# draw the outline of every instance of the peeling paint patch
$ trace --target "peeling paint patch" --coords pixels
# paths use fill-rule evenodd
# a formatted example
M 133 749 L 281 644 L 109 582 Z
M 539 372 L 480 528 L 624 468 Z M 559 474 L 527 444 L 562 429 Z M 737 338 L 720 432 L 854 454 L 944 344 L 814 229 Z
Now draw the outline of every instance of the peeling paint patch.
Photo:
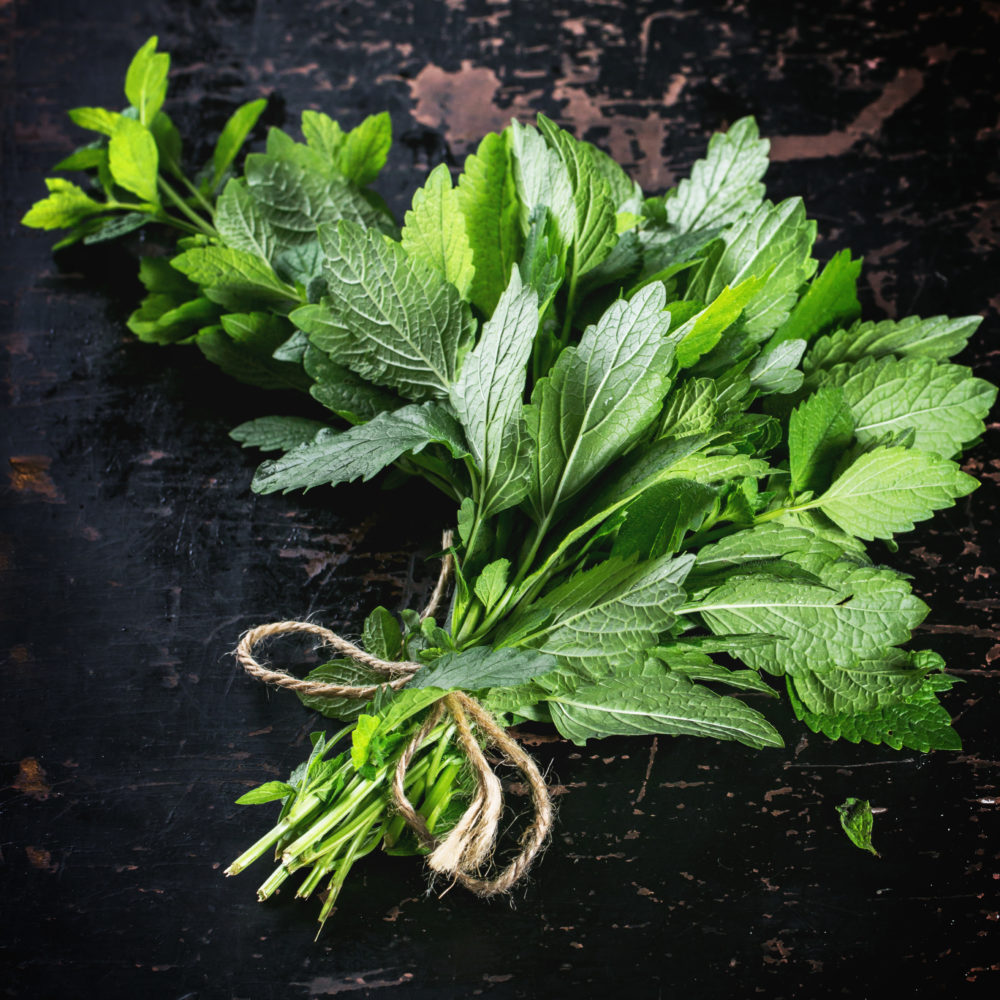
M 47 800 L 52 790 L 47 781 L 47 775 L 36 758 L 28 757 L 19 762 L 19 772 L 11 787 L 20 792 L 39 801 Z
M 52 460 L 47 456 L 35 455 L 33 456 L 14 456 L 9 459 L 9 475 L 12 488 L 19 493 L 29 493 L 37 495 L 45 502 L 56 503 L 64 503 L 65 499 L 48 473 Z
M 28 845 L 25 848 L 26 855 L 31 866 L 37 869 L 50 872 L 56 871 L 58 866 L 52 862 L 51 854 L 48 850 Z

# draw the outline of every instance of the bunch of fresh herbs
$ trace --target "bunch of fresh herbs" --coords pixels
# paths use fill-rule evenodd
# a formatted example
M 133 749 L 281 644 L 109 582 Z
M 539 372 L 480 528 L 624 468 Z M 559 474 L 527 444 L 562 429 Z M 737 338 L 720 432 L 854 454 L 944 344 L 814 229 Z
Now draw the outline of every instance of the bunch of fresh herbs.
M 964 348 L 980 317 L 862 322 L 855 286 L 862 262 L 843 249 L 820 269 L 812 255 L 816 228 L 798 197 L 771 204 L 763 187 L 769 147 L 750 118 L 715 136 L 687 179 L 664 195 L 647 196 L 610 157 L 543 118 L 487 135 L 456 180 L 444 164 L 427 174 L 400 226 L 372 188 L 390 147 L 390 118 L 377 114 L 347 133 L 323 113 L 303 112 L 300 142 L 279 128 L 233 169 L 265 103 L 245 104 L 226 123 L 210 161 L 189 179 L 181 138 L 163 108 L 169 59 L 153 38 L 134 57 L 125 80 L 126 109 L 77 108 L 69 116 L 98 137 L 55 168 L 88 172 L 86 188 L 58 176 L 23 221 L 29 226 L 70 230 L 62 244 L 110 239 L 153 222 L 181 231 L 174 256 L 142 257 L 139 274 L 148 293 L 128 323 L 138 338 L 158 344 L 192 343 L 228 373 L 253 387 L 297 389 L 315 399 L 315 417 L 263 415 L 231 432 L 244 445 L 278 453 L 260 466 L 252 485 L 260 493 L 324 487 L 379 475 L 422 476 L 455 504 L 454 593 L 443 619 L 374 609 L 364 626 L 364 647 L 381 658 L 425 665 L 403 691 L 382 689 L 371 704 L 307 697 L 308 706 L 348 724 L 334 739 L 316 733 L 312 755 L 286 782 L 269 782 L 241 802 L 283 801 L 278 823 L 229 869 L 233 873 L 273 847 L 282 863 L 259 891 L 263 899 L 298 868 L 308 869 L 300 896 L 326 883 L 325 919 L 354 860 L 378 846 L 407 854 L 423 850 L 392 810 L 388 774 L 432 704 L 452 689 L 473 693 L 501 723 L 547 722 L 575 743 L 611 735 L 672 734 L 736 740 L 755 748 L 781 746 L 780 734 L 740 692 L 787 697 L 796 716 L 818 734 L 922 751 L 960 747 L 938 695 L 953 684 L 936 652 L 903 648 L 928 611 L 904 576 L 880 561 L 894 538 L 976 488 L 954 459 L 978 437 L 997 390 L 949 359 Z M 469 795 L 469 777 L 445 720 L 432 732 L 409 770 L 407 793 L 432 829 L 447 829 Z M 309 675 L 346 684 L 379 683 L 361 664 L 339 659 Z

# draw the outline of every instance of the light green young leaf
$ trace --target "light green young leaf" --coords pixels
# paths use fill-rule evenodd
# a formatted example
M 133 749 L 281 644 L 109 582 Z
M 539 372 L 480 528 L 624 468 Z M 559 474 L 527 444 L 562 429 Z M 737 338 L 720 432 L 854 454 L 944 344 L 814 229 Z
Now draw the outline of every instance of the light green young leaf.
M 499 301 L 492 317 L 485 323 L 478 344 L 465 356 L 459 378 L 451 391 L 451 402 L 465 429 L 471 451 L 481 475 L 479 503 L 484 517 L 510 507 L 522 499 L 528 489 L 527 438 L 522 412 L 522 400 L 526 379 L 526 366 L 538 327 L 539 319 L 536 293 L 531 287 L 522 287 L 519 275 L 515 269 L 507 289 Z
M 706 157 L 693 165 L 689 179 L 683 180 L 665 203 L 667 218 L 671 226 L 680 233 L 688 233 L 700 229 L 730 225 L 758 207 L 764 196 L 764 185 L 760 182 L 768 166 L 769 141 L 760 138 L 755 119 L 748 117 L 736 121 L 726 133 L 717 133 L 710 139 Z
M 924 319 L 914 316 L 897 321 L 889 320 L 878 322 L 855 323 L 849 330 L 840 330 L 815 342 L 805 356 L 803 368 L 807 373 L 844 362 L 857 361 L 866 356 L 881 357 L 891 354 L 908 357 L 927 357 L 937 360 L 946 360 L 963 350 L 968 340 L 982 321 L 980 315 L 955 318 L 940 316 Z
M 345 134 L 338 123 L 325 114 L 312 110 L 303 110 L 301 118 L 301 129 L 309 147 L 317 152 L 335 170 L 345 139 Z
M 170 57 L 168 53 L 156 53 L 157 37 L 153 35 L 137 52 L 127 70 L 124 89 L 126 96 L 139 115 L 139 121 L 145 126 L 150 126 L 161 107 L 166 95 Z
M 164 111 L 160 110 L 154 117 L 149 127 L 153 135 L 158 150 L 160 169 L 172 174 L 179 179 L 184 177 L 183 171 L 181 167 L 182 151 L 182 139 L 179 132 L 171 119 Z
M 270 416 L 256 419 L 242 423 L 229 432 L 229 436 L 246 447 L 255 447 L 265 451 L 281 450 L 286 451 L 311 442 L 316 436 L 318 432 L 328 426 L 321 422 L 302 417 L 286 416 Z
M 256 804 L 262 804 L 282 799 L 289 795 L 295 795 L 295 789 L 287 783 L 278 781 L 269 781 L 249 791 L 236 800 L 235 804 L 243 805 Z
M 50 193 L 48 197 L 35 203 L 21 220 L 23 225 L 35 228 L 47 229 L 68 228 L 95 214 L 105 210 L 105 206 L 91 198 L 78 186 L 62 178 L 46 178 L 45 183 Z
M 266 106 L 267 100 L 262 98 L 244 104 L 237 108 L 226 122 L 217 140 L 212 157 L 212 175 L 210 190 L 215 190 L 232 164 L 248 135 L 253 129 Z
M 973 491 L 978 485 L 977 480 L 961 471 L 956 463 L 925 452 L 899 447 L 878 447 L 859 457 L 840 475 L 823 495 L 809 503 L 809 507 L 818 507 L 843 530 L 862 539 L 890 538 L 895 534 L 912 530 L 914 522 L 930 518 L 935 510 L 952 505 L 956 499 Z
M 230 309 L 253 308 L 269 305 L 276 309 L 288 309 L 302 301 L 295 289 L 280 280 L 267 262 L 255 254 L 222 246 L 209 246 L 190 249 L 172 259 L 171 265 L 201 287 L 208 298 Z
M 390 116 L 386 111 L 370 116 L 347 134 L 338 151 L 337 166 L 341 174 L 349 181 L 358 186 L 364 186 L 375 180 L 385 163 L 392 141 Z
M 757 295 L 765 284 L 764 279 L 751 276 L 734 287 L 725 286 L 706 307 L 701 309 L 670 333 L 670 340 L 676 344 L 678 366 L 682 368 L 689 368 L 716 346 L 725 332 L 738 320 L 744 309 Z
M 657 414 L 670 384 L 673 347 L 665 338 L 670 316 L 664 312 L 665 294 L 662 285 L 649 285 L 628 302 L 617 300 L 596 325 L 586 328 L 578 346 L 564 349 L 550 374 L 537 382 L 525 415 L 533 445 L 533 480 L 529 497 L 536 518 L 541 521 L 551 516 L 558 505 L 579 491 L 641 435 Z
M 329 295 L 322 301 L 322 314 L 310 313 L 312 324 L 308 330 L 312 343 L 368 380 L 395 389 L 411 399 L 419 400 L 446 394 L 457 379 L 460 361 L 474 338 L 475 322 L 467 305 L 462 301 L 456 289 L 425 263 L 409 259 L 401 246 L 376 232 L 346 221 L 321 230 Z M 292 319 L 299 324 L 298 312 Z
M 760 713 L 733 697 L 720 695 L 675 673 L 656 667 L 640 672 L 637 667 L 628 673 L 612 675 L 570 690 L 557 690 L 548 696 L 553 721 L 561 734 L 581 746 L 589 739 L 617 735 L 635 736 L 655 734 L 688 735 L 737 741 L 755 748 L 783 746 L 780 735 Z
M 118 123 L 124 117 L 120 113 L 97 107 L 81 107 L 69 110 L 67 114 L 74 123 L 83 128 L 101 133 L 109 137 L 113 134 Z
M 697 435 L 710 433 L 718 428 L 715 381 L 711 379 L 690 378 L 675 386 L 666 398 L 660 422 L 659 438 L 679 438 L 689 435 Z
M 232 248 L 253 254 L 270 262 L 277 246 L 275 234 L 264 216 L 258 203 L 252 195 L 245 180 L 233 178 L 229 181 L 216 204 L 214 219 L 216 228 L 226 244 Z
M 155 205 L 159 204 L 159 194 L 157 186 L 158 166 L 158 152 L 155 140 L 149 129 L 135 119 L 121 116 L 115 125 L 110 137 L 108 150 L 110 170 L 116 184 L 139 197 L 145 202 Z
M 467 158 L 457 186 L 459 207 L 464 217 L 467 236 L 472 250 L 474 271 L 470 293 L 471 302 L 487 316 L 492 314 L 501 295 L 508 284 L 513 265 L 519 259 L 521 238 L 518 201 L 513 172 L 504 137 L 491 132 L 481 142 L 476 152 Z
M 801 339 L 808 341 L 828 330 L 847 325 L 860 315 L 861 309 L 857 296 L 856 287 L 862 264 L 862 258 L 852 260 L 850 250 L 845 249 L 834 255 L 821 272 L 810 284 L 806 292 L 796 304 L 787 319 L 774 333 L 768 343 L 769 348 L 788 340 Z
M 854 437 L 854 420 L 841 388 L 829 387 L 818 391 L 801 403 L 790 415 L 788 437 L 791 484 L 794 493 L 825 488 L 829 483 L 833 469 Z
M 480 573 L 474 588 L 474 592 L 484 606 L 486 613 L 490 611 L 503 594 L 506 588 L 510 569 L 510 561 L 502 557 L 486 565 Z
M 539 132 L 531 126 L 523 126 L 515 120 L 511 124 L 507 134 L 512 156 L 513 171 L 520 210 L 521 231 L 528 234 L 531 219 L 539 206 L 545 206 L 552 216 L 564 250 L 572 244 L 576 231 L 576 210 L 571 179 L 566 165 L 556 150 L 551 149 Z
M 816 232 L 816 223 L 808 220 L 801 199 L 793 198 L 776 205 L 766 202 L 750 215 L 723 234 L 724 248 L 720 256 L 712 255 L 699 267 L 686 292 L 686 297 L 704 302 L 712 302 L 727 285 L 734 286 L 751 276 L 766 279 L 759 290 L 744 307 L 745 332 L 755 341 L 763 341 L 786 320 L 797 300 L 799 289 L 815 270 L 816 262 L 809 256 Z
M 921 357 L 898 359 L 889 356 L 865 363 L 837 366 L 824 378 L 824 384 L 840 386 L 856 422 L 856 435 L 862 445 L 883 438 L 886 434 L 912 428 L 915 432 L 914 447 L 948 457 L 957 454 L 965 444 L 984 433 L 983 420 L 996 400 L 997 388 L 986 381 L 973 377 L 970 369 Z
M 454 285 L 463 299 L 468 300 L 474 275 L 473 252 L 466 230 L 465 218 L 460 209 L 457 190 L 453 188 L 447 164 L 439 164 L 429 175 L 423 187 L 414 193 L 411 210 L 407 211 L 401 237 L 402 246 L 411 259 L 420 259 Z
M 367 481 L 406 452 L 418 452 L 431 443 L 445 444 L 455 457 L 462 457 L 466 452 L 461 429 L 446 407 L 435 402 L 421 405 L 409 405 L 393 412 L 380 414 L 368 422 L 342 432 L 330 431 L 321 434 L 309 445 L 295 449 L 279 459 L 262 463 L 251 485 L 255 492 L 266 493 L 349 482 L 359 478 Z

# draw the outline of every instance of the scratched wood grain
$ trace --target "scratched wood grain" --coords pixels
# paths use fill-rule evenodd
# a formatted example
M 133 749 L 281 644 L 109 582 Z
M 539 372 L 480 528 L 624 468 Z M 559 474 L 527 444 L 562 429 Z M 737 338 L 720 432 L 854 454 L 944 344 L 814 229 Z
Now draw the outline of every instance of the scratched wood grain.
M 231 805 L 248 786 L 289 772 L 319 723 L 287 695 L 266 692 L 239 675 L 229 652 L 243 628 L 279 616 L 311 615 L 355 633 L 371 605 L 416 606 L 432 584 L 435 541 L 452 512 L 427 488 L 406 497 L 352 487 L 300 496 L 253 498 L 247 489 L 255 461 L 227 439 L 228 429 L 265 405 L 252 391 L 230 385 L 194 353 L 135 344 L 123 325 L 140 292 L 127 246 L 51 257 L 48 238 L 17 227 L 48 166 L 81 140 L 61 111 L 78 103 L 121 104 L 120 82 L 130 54 L 153 32 L 174 56 L 169 107 L 198 162 L 210 152 L 206 138 L 240 101 L 269 96 L 266 124 L 293 124 L 302 108 L 321 108 L 350 126 L 372 111 L 390 110 L 397 140 L 380 189 L 399 214 L 423 174 L 441 161 L 456 167 L 483 132 L 541 111 L 613 153 L 649 191 L 664 190 L 687 172 L 711 132 L 748 113 L 772 139 L 771 197 L 802 194 L 820 226 L 820 259 L 847 245 L 867 258 L 862 296 L 868 317 L 982 313 L 986 322 L 962 360 L 997 381 L 1000 105 L 997 74 L 1000 4 L 675 2 L 464 0 L 134 2 L 0 2 L 2 69 L 4 483 L 0 495 L 0 666 L 4 715 L 0 733 L 0 994 L 13 997 L 283 998 L 340 995 L 429 998 L 597 997 L 626 988 L 634 997 L 863 997 L 916 984 L 920 996 L 962 997 L 1000 985 L 997 677 L 1000 646 L 996 509 L 1000 474 L 997 422 L 966 463 L 983 488 L 879 557 L 909 573 L 934 612 L 919 635 L 964 681 L 947 700 L 966 745 L 962 753 L 925 755 L 826 742 L 774 711 L 788 748 L 765 754 L 707 741 L 618 739 L 575 749 L 541 731 L 526 737 L 550 774 L 559 810 L 559 829 L 543 861 L 511 902 L 483 903 L 455 890 L 438 899 L 415 860 L 374 857 L 357 870 L 324 937 L 312 943 L 314 907 L 287 898 L 256 905 L 254 872 L 226 881 L 220 870 L 265 827 L 269 813 Z M 855 851 L 838 830 L 834 806 L 849 794 L 873 800 L 879 861 Z

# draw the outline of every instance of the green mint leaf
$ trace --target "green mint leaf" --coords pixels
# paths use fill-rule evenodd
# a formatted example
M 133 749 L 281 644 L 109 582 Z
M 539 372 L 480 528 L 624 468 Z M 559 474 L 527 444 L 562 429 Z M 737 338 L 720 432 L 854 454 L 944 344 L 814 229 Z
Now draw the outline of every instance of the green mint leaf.
M 666 398 L 660 423 L 659 437 L 680 438 L 689 435 L 702 435 L 718 429 L 718 408 L 716 404 L 716 389 L 714 380 L 693 378 L 676 385 Z
M 870 801 L 849 797 L 840 805 L 836 807 L 840 818 L 841 826 L 851 842 L 857 847 L 878 857 L 878 853 L 872 843 L 873 816 Z
M 332 684 L 343 686 L 364 686 L 385 684 L 385 677 L 352 660 L 342 659 L 320 665 L 309 672 L 304 679 L 314 682 Z M 345 696 L 321 696 L 296 692 L 299 699 L 307 709 L 318 712 L 326 717 L 348 722 L 356 720 L 368 710 L 372 710 L 372 703 Z
M 659 558 L 636 566 L 617 559 L 611 559 L 577 575 L 539 600 L 552 615 L 540 637 L 530 640 L 530 644 L 559 657 L 561 661 L 577 667 L 603 669 L 620 661 L 628 654 L 639 654 L 656 645 L 657 640 L 676 620 L 676 612 L 684 602 L 683 582 L 694 561 L 693 556 Z
M 174 296 L 154 293 L 145 297 L 139 309 L 133 312 L 127 320 L 128 329 L 141 340 L 151 343 L 164 344 L 180 343 L 191 339 L 203 328 L 218 322 L 221 310 L 219 306 L 206 298 L 199 296 L 180 302 Z
M 106 210 L 105 206 L 91 198 L 78 186 L 61 178 L 48 178 L 44 181 L 50 193 L 48 197 L 35 203 L 22 219 L 22 224 L 33 228 L 50 229 L 69 228 L 94 215 Z
M 860 659 L 880 659 L 885 650 L 909 640 L 910 633 L 924 618 L 929 608 L 913 595 L 907 582 L 893 571 L 853 565 L 845 561 L 802 567 L 820 574 L 820 584 L 774 575 L 765 564 L 753 575 L 735 575 L 708 593 L 702 600 L 686 607 L 685 613 L 698 612 L 712 633 L 758 633 L 781 637 L 770 644 L 739 649 L 735 652 L 749 667 L 775 674 L 811 672 L 813 663 L 850 667 Z
M 457 377 L 460 359 L 473 341 L 475 323 L 469 308 L 452 285 L 422 261 L 409 259 L 401 246 L 376 232 L 342 220 L 335 229 L 327 226 L 321 230 L 329 295 L 322 300 L 322 314 L 311 310 L 309 332 L 312 343 L 368 380 L 395 389 L 411 399 L 419 400 L 434 396 L 446 396 Z
M 474 588 L 475 594 L 483 604 L 487 613 L 492 609 L 502 596 L 506 589 L 510 568 L 510 562 L 505 557 L 487 564 L 480 573 Z
M 714 663 L 705 651 L 714 651 L 731 653 L 732 649 L 749 644 L 762 644 L 766 640 L 761 636 L 728 636 L 718 643 L 718 648 L 713 647 L 711 637 L 698 637 L 703 640 L 695 645 L 693 640 L 688 640 L 691 644 L 654 647 L 649 652 L 651 656 L 667 665 L 672 673 L 678 674 L 695 683 L 721 683 L 738 690 L 751 691 L 775 698 L 779 695 L 755 670 L 732 670 Z
M 556 667 L 556 658 L 534 650 L 522 649 L 491 649 L 487 647 L 473 647 L 461 651 L 445 653 L 415 675 L 408 687 L 417 688 L 433 687 L 444 690 L 478 691 L 498 687 L 512 687 L 548 673 Z
M 716 346 L 724 334 L 741 316 L 745 307 L 753 300 L 765 285 L 764 279 L 750 276 L 734 287 L 725 286 L 706 307 L 699 309 L 695 306 L 695 313 L 670 332 L 670 340 L 676 344 L 677 361 L 680 368 L 689 368 Z M 677 302 L 670 307 L 672 316 L 688 303 Z
M 615 205 L 610 186 L 602 174 L 594 165 L 590 145 L 579 142 L 543 115 L 538 114 L 538 126 L 551 148 L 556 151 L 565 166 L 569 178 L 574 209 L 573 252 L 573 273 L 578 277 L 592 270 L 606 258 L 617 241 Z
M 348 180 L 359 186 L 364 186 L 375 180 L 385 163 L 392 142 L 391 121 L 388 112 L 383 112 L 367 118 L 359 125 L 347 134 L 338 151 L 337 160 L 337 169 Z
M 838 366 L 827 374 L 823 384 L 839 385 L 852 412 L 859 442 L 866 444 L 880 440 L 888 433 L 911 429 L 915 432 L 914 447 L 946 457 L 956 455 L 966 443 L 980 436 L 985 430 L 983 420 L 996 400 L 997 388 L 986 381 L 972 377 L 971 369 L 922 357 L 900 358 L 885 357 L 849 366 Z
M 265 306 L 286 310 L 302 301 L 295 289 L 279 279 L 267 261 L 253 253 L 222 246 L 206 246 L 187 250 L 172 260 L 170 264 L 202 288 L 205 296 L 229 309 L 237 310 Z
M 179 132 L 173 122 L 166 113 L 161 110 L 156 113 L 149 127 L 157 146 L 160 168 L 169 172 L 179 179 L 183 180 L 184 176 L 181 166 L 182 150 L 182 140 Z
M 327 355 L 315 348 L 307 346 L 302 359 L 306 373 L 315 381 L 309 390 L 311 395 L 324 406 L 351 423 L 363 423 L 383 412 L 397 409 L 405 403 L 401 398 L 368 382 L 349 369 L 330 360 Z
M 369 614 L 364 623 L 362 640 L 364 648 L 367 652 L 383 660 L 394 661 L 400 659 L 402 651 L 402 634 L 398 620 L 384 607 L 378 606 Z
M 699 528 L 717 500 L 718 493 L 709 487 L 683 479 L 671 479 L 647 489 L 624 509 L 624 522 L 619 530 L 612 549 L 612 555 L 627 559 L 633 556 L 648 559 L 677 551 L 686 533 Z
M 250 253 L 267 261 L 272 261 L 277 245 L 277 239 L 259 204 L 251 193 L 244 179 L 231 179 L 217 201 L 214 216 L 215 226 L 226 245 L 232 248 Z
M 961 471 L 955 463 L 926 452 L 899 447 L 878 447 L 859 457 L 839 476 L 822 496 L 810 502 L 810 506 L 818 507 L 843 530 L 862 539 L 890 538 L 895 534 L 912 530 L 915 522 L 931 517 L 934 511 L 952 505 L 958 497 L 965 496 L 978 486 L 977 480 Z
M 758 356 L 747 370 L 751 388 L 763 394 L 786 394 L 794 392 L 802 386 L 803 375 L 798 367 L 806 346 L 805 340 L 784 340 Z
M 650 285 L 627 302 L 622 299 L 612 304 L 598 323 L 586 329 L 578 346 L 565 348 L 550 374 L 536 382 L 531 405 L 525 408 L 528 429 L 533 445 L 533 479 L 529 497 L 537 519 L 542 522 L 562 502 L 576 494 L 644 432 L 658 412 L 670 384 L 673 347 L 665 338 L 670 316 L 664 312 L 665 294 L 662 285 Z
M 411 210 L 407 211 L 401 237 L 401 244 L 411 259 L 420 259 L 431 267 L 456 288 L 463 299 L 468 300 L 474 276 L 473 253 L 466 230 L 465 218 L 459 205 L 457 189 L 453 189 L 448 165 L 440 164 L 429 175 L 423 187 L 414 193 Z
M 349 482 L 361 478 L 367 481 L 406 452 L 418 452 L 432 442 L 446 445 L 456 458 L 466 454 L 460 426 L 445 406 L 434 403 L 409 405 L 393 412 L 380 414 L 370 421 L 342 432 L 330 430 L 319 435 L 313 443 L 293 450 L 281 458 L 261 464 L 251 486 L 255 492 L 265 493 Z
M 311 110 L 303 110 L 301 117 L 301 129 L 309 147 L 314 150 L 334 168 L 337 164 L 345 139 L 345 134 L 338 123 L 325 114 Z
M 153 35 L 138 51 L 127 70 L 124 89 L 126 96 L 139 115 L 139 121 L 145 126 L 150 126 L 163 104 L 167 89 L 167 79 L 170 62 L 169 53 L 156 53 L 157 37 Z
M 825 488 L 829 483 L 833 469 L 854 437 L 854 420 L 842 390 L 835 386 L 819 390 L 809 397 L 794 410 L 789 419 L 788 442 L 792 489 L 794 493 Z
M 734 740 L 754 748 L 783 746 L 782 738 L 761 714 L 736 698 L 720 695 L 673 672 L 668 672 L 651 660 L 653 669 L 617 673 L 567 691 L 557 690 L 548 696 L 552 719 L 562 736 L 581 746 L 589 739 L 617 735 L 631 736 L 656 734 L 701 736 L 716 739 Z
M 507 133 L 520 212 L 521 231 L 528 234 L 532 217 L 537 215 L 538 207 L 543 206 L 550 212 L 563 251 L 572 244 L 576 230 L 576 209 L 572 184 L 568 169 L 558 152 L 550 147 L 540 133 L 531 126 L 523 126 L 515 120 Z
M 235 804 L 244 805 L 268 803 L 295 794 L 295 788 L 285 782 L 277 781 L 269 781 L 246 793 L 236 800 Z
M 380 719 L 376 716 L 365 714 L 360 714 L 357 719 L 356 726 L 352 733 L 351 758 L 355 770 L 360 771 L 368 763 L 373 751 L 378 748 L 372 743 L 380 725 Z
M 934 749 L 957 751 L 962 749 L 961 739 L 952 727 L 949 715 L 937 699 L 938 692 L 949 690 L 954 682 L 952 678 L 933 673 L 926 678 L 920 690 L 907 700 L 860 713 L 849 712 L 835 715 L 812 714 L 802 705 L 793 686 L 789 682 L 789 698 L 796 715 L 814 732 L 821 733 L 832 739 L 845 739 L 853 743 L 865 741 L 875 745 L 885 744 L 897 750 L 907 747 L 924 753 Z
M 242 382 L 263 388 L 308 391 L 309 382 L 298 364 L 274 360 L 273 353 L 287 338 L 289 330 L 288 321 L 271 313 L 255 312 L 226 314 L 220 318 L 221 327 L 212 327 L 199 331 L 197 345 L 209 360 L 218 365 L 228 374 Z
M 914 316 L 895 321 L 857 323 L 847 330 L 841 330 L 817 340 L 806 354 L 803 367 L 806 373 L 845 362 L 857 361 L 866 356 L 881 357 L 892 354 L 908 357 L 927 357 L 937 360 L 946 360 L 962 350 L 983 319 L 979 316 L 952 318 L 941 316 L 924 319 Z
M 667 219 L 676 232 L 685 233 L 710 227 L 730 225 L 756 209 L 762 201 L 765 189 L 761 181 L 768 166 L 769 141 L 760 138 L 755 119 L 747 117 L 736 121 L 726 133 L 715 134 L 709 141 L 706 157 L 693 165 L 689 179 L 683 180 L 665 201 Z
M 158 168 L 158 151 L 154 137 L 148 128 L 135 119 L 122 116 L 116 123 L 110 136 L 108 149 L 110 170 L 115 183 L 150 204 L 158 206 L 160 198 L 157 186 Z
M 67 114 L 74 123 L 81 127 L 92 131 L 96 131 L 110 137 L 123 117 L 120 113 L 97 107 L 82 107 L 69 110 Z
M 521 235 L 519 217 L 519 206 L 512 167 L 504 138 L 492 132 L 482 140 L 476 152 L 467 158 L 457 186 L 459 208 L 464 217 L 467 237 L 472 251 L 473 274 L 470 292 L 471 302 L 487 316 L 492 314 L 501 295 L 508 285 L 512 268 L 520 256 Z
M 816 263 L 810 256 L 817 225 L 807 219 L 801 199 L 793 198 L 776 205 L 767 202 L 721 236 L 724 247 L 721 254 L 709 256 L 699 268 L 687 289 L 686 298 L 711 303 L 727 286 L 734 286 L 751 276 L 765 279 L 759 290 L 745 306 L 743 319 L 746 332 L 753 340 L 766 340 L 788 317 L 797 300 L 800 287 L 813 273 Z
M 213 191 L 218 187 L 246 139 L 255 126 L 266 106 L 267 100 L 262 98 L 244 104 L 235 110 L 224 126 L 216 142 L 212 156 L 212 173 L 209 188 Z
M 286 451 L 310 443 L 316 436 L 318 432 L 328 426 L 321 422 L 302 417 L 286 416 L 268 416 L 245 422 L 230 431 L 230 437 L 241 443 L 243 447 L 255 447 L 265 451 L 277 450 Z
M 802 298 L 796 303 L 789 316 L 773 334 L 768 346 L 773 347 L 782 342 L 797 339 L 809 341 L 828 330 L 846 325 L 859 317 L 861 309 L 857 296 L 856 287 L 862 264 L 861 258 L 851 260 L 851 252 L 845 249 L 834 255 L 821 272 L 810 284 Z
M 491 318 L 484 324 L 479 341 L 464 359 L 458 380 L 451 390 L 451 402 L 465 430 L 471 452 L 481 473 L 479 502 L 484 517 L 508 508 L 521 500 L 528 490 L 527 434 L 522 413 L 522 401 L 526 380 L 526 366 L 539 324 L 537 297 L 533 288 L 522 286 L 519 274 L 515 271 Z
M 282 247 L 292 247 L 316 241 L 318 227 L 343 219 L 350 220 L 364 228 L 381 229 L 387 224 L 384 215 L 369 203 L 358 190 L 342 178 L 310 170 L 293 161 L 269 154 L 249 154 L 245 163 L 245 175 L 254 199 L 259 203 L 262 214 L 277 236 Z

